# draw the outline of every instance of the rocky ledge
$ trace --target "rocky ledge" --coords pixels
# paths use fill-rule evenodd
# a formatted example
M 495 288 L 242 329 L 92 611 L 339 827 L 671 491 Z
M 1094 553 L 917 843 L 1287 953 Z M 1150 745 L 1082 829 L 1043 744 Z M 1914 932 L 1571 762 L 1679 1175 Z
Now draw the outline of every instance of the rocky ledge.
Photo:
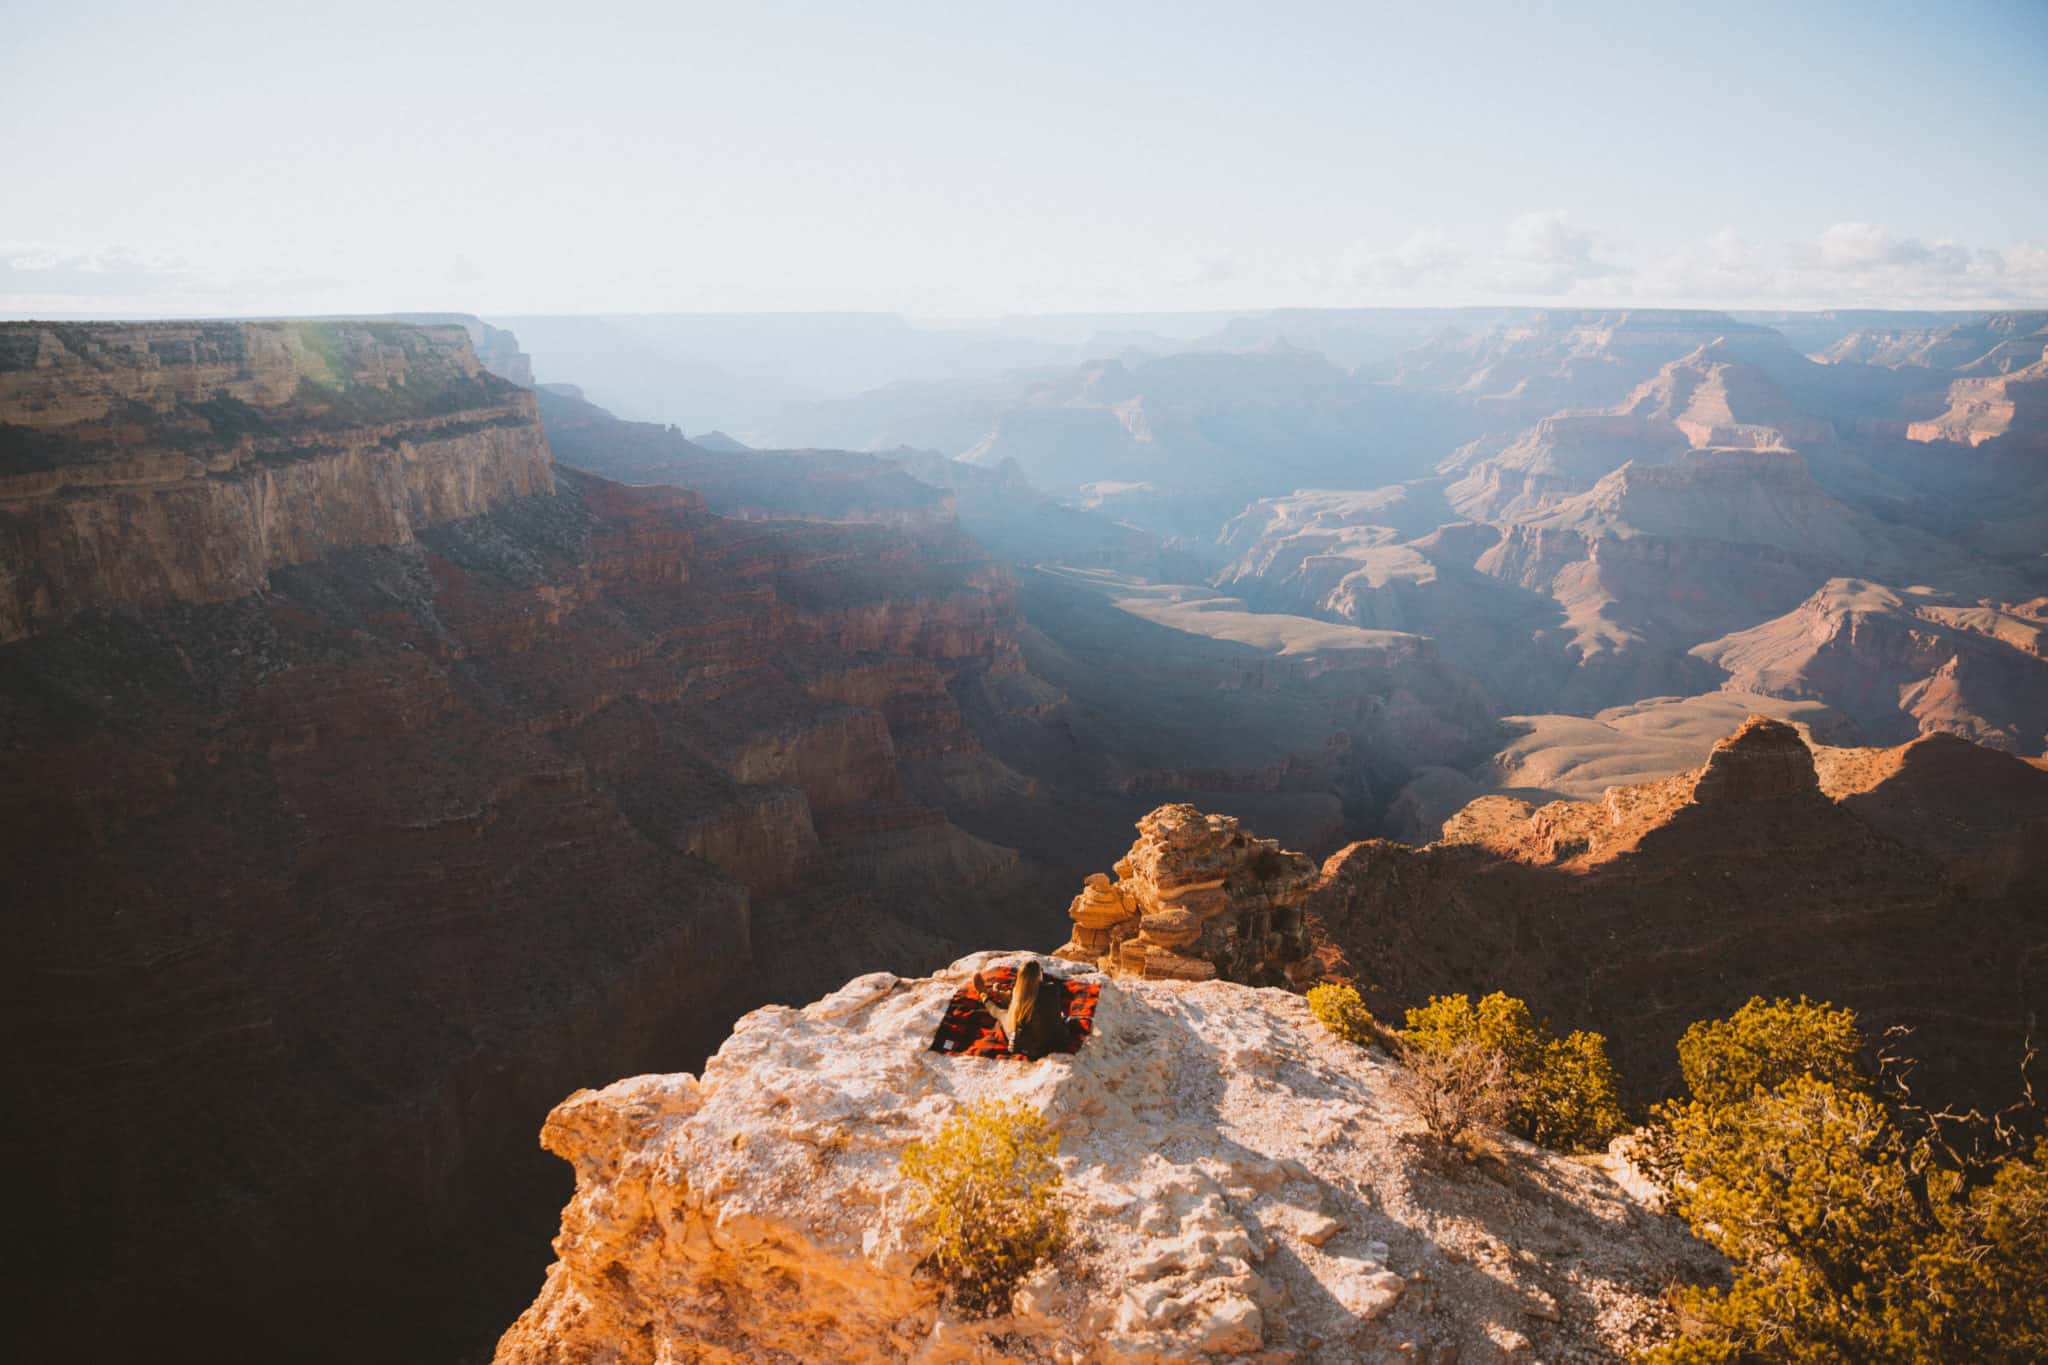
M 1663 1325 L 1662 1286 L 1711 1267 L 1707 1253 L 1676 1224 L 1639 1204 L 1599 1164 L 1560 1158 L 1500 1136 L 1501 1161 L 1451 1173 L 1427 1159 L 1393 1062 L 1328 1035 L 1293 993 L 1226 983 L 1105 979 L 1091 1037 L 1078 1053 L 1026 1063 L 938 1055 L 927 1047 L 951 994 L 978 969 L 1025 955 L 982 953 L 923 979 L 871 973 L 803 1009 L 770 1007 L 747 1014 L 701 1075 L 648 1075 L 571 1096 L 549 1116 L 541 1141 L 576 1167 L 577 1184 L 541 1295 L 499 1342 L 496 1365 L 575 1361 L 1198 1361 L 1219 1357 L 1272 1361 L 1614 1359 Z M 1066 1249 L 1024 1284 L 1009 1315 L 976 1320 L 954 1314 L 925 1277 L 897 1171 L 906 1144 L 931 1135 L 963 1104 L 993 1098 L 1025 1102 L 1055 1125 L 1073 1225 Z M 1040 959 L 1050 971 L 1086 971 L 1068 960 Z

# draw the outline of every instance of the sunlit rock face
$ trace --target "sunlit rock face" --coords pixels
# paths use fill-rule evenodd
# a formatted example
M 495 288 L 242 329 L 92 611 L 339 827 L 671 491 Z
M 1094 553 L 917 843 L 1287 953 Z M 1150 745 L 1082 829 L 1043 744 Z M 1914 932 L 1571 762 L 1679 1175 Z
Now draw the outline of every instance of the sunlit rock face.
M 1125 975 L 1279 985 L 1308 970 L 1309 941 L 1298 908 L 1317 872 L 1312 860 L 1242 831 L 1235 817 L 1203 813 L 1190 804 L 1162 805 L 1139 821 L 1140 837 L 1115 867 L 1117 882 L 1095 873 L 1069 907 L 1075 934 L 1057 955 Z
M 899 1362 L 1000 1361 L 1200 1362 L 1221 1359 L 1617 1359 L 1667 1321 L 1659 1291 L 1674 1273 L 1706 1273 L 1712 1262 L 1678 1225 L 1639 1204 L 1597 1163 L 1559 1158 L 1504 1136 L 1497 1139 L 1515 1180 L 1481 1180 L 1428 1160 L 1390 1060 L 1328 1035 L 1296 994 L 1225 983 L 1105 979 L 1091 1036 L 1078 1052 L 1027 1063 L 933 1053 L 930 1037 L 952 995 L 976 970 L 1029 956 L 982 952 L 922 979 L 872 973 L 801 1009 L 770 1007 L 746 1016 L 700 1075 L 646 1075 L 571 1096 L 550 1114 L 541 1140 L 578 1174 L 544 1288 L 498 1344 L 497 1365 L 600 1360 L 635 1365 L 674 1360 Z M 907 1144 L 934 1134 L 963 1103 L 1014 1099 L 1043 1113 L 1057 1131 L 1073 1225 L 1067 1248 L 1026 1281 L 1007 1314 L 971 1320 L 940 1304 L 939 1286 L 916 1271 L 921 1251 L 897 1167 Z M 1055 974 L 1085 970 L 1062 959 L 1038 959 Z
M 530 394 L 483 370 L 463 329 L 375 323 L 0 324 L 0 564 L 0 641 L 23 638 L 89 609 L 223 601 L 260 589 L 270 571 L 349 546 L 409 544 L 421 528 L 476 515 L 552 487 L 551 459 Z

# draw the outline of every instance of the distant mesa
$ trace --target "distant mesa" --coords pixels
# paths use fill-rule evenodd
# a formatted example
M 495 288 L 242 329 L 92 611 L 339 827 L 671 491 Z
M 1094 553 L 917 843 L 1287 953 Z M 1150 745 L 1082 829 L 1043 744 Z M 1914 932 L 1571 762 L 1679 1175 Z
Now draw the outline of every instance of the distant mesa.
M 689 438 L 692 443 L 702 449 L 720 453 L 749 453 L 753 448 L 725 433 L 715 429 Z

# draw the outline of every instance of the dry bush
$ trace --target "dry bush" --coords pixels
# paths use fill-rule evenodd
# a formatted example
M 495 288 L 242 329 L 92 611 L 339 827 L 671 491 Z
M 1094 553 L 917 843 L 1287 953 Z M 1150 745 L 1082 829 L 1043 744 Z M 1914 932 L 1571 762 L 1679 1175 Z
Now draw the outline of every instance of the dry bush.
M 1448 1150 L 1460 1150 L 1471 1129 L 1501 1125 L 1515 1100 L 1507 1056 L 1499 1047 L 1469 1038 L 1441 1046 L 1403 1048 L 1403 1068 L 1394 1085 L 1421 1118 L 1429 1134 Z
M 1408 1010 L 1403 1040 L 1409 1053 L 1441 1053 L 1468 1046 L 1498 1053 L 1505 1071 L 1505 1110 L 1498 1124 L 1539 1145 L 1566 1152 L 1599 1150 L 1624 1126 L 1617 1079 L 1605 1051 L 1602 1035 L 1577 1030 L 1559 1039 L 1546 1021 L 1536 1022 L 1525 1002 L 1496 991 L 1475 1003 L 1466 995 L 1434 996 L 1425 1007 Z

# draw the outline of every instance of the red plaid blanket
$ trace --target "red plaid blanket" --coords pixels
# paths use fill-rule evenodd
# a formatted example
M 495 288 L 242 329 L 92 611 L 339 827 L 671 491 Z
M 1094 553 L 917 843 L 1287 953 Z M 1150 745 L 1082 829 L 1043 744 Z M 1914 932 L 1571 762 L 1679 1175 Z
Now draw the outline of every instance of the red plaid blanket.
M 931 1050 L 956 1055 L 998 1058 L 1022 1058 L 1022 1054 L 1012 1051 L 1000 1027 L 994 1023 L 972 979 L 953 996 L 932 1040 Z M 1093 1030 L 1093 1015 L 1100 993 L 1101 983 L 1046 975 L 1041 986 L 1041 1007 L 1057 1001 L 1068 1031 L 1067 1053 L 1077 1052 Z M 982 975 L 999 1002 L 1006 1003 L 1016 974 L 1013 966 L 985 970 Z

